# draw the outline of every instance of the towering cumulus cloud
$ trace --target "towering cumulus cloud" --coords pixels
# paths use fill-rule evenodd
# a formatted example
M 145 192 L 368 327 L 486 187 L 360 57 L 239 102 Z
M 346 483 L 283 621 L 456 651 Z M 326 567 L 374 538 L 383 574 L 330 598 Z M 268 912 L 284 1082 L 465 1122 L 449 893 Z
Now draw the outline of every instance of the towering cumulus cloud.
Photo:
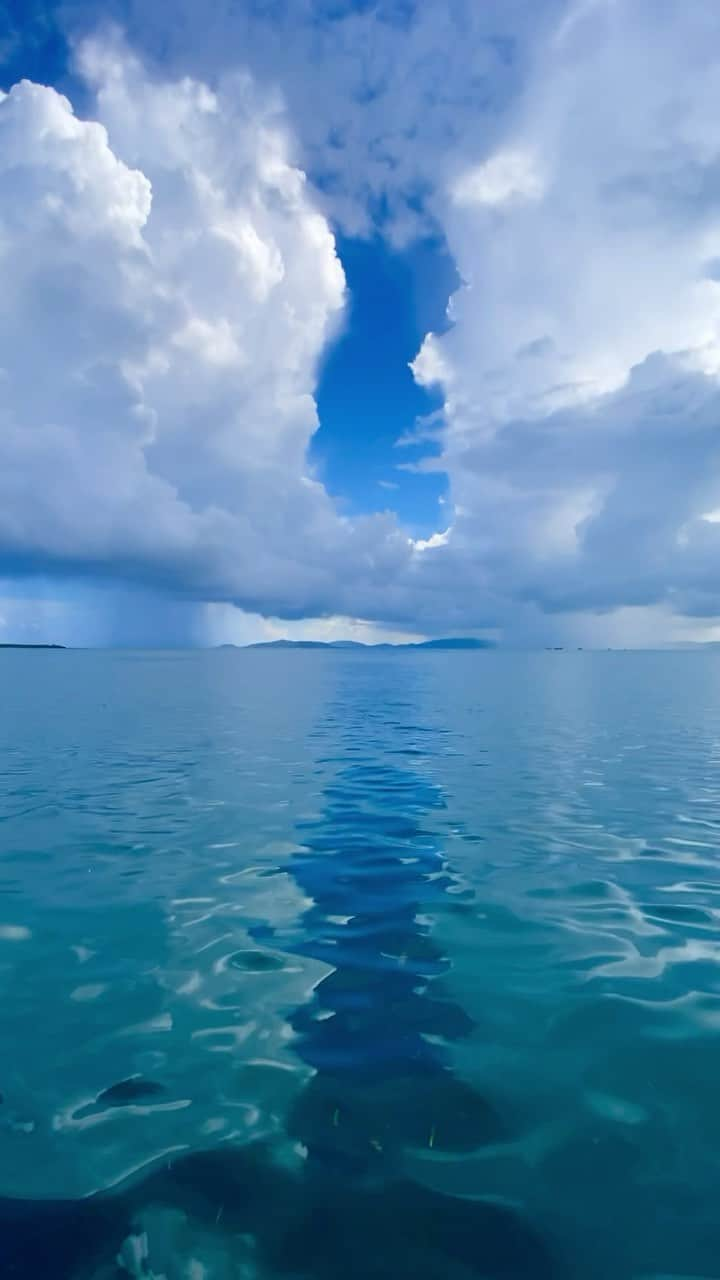
M 345 283 L 329 226 L 312 202 L 303 173 L 289 161 L 281 117 L 247 77 L 234 79 L 220 96 L 194 80 L 155 81 L 119 41 L 84 43 L 78 58 L 99 122 L 79 120 L 68 100 L 50 87 L 20 82 L 0 102 L 0 246 L 3 280 L 0 313 L 2 397 L 0 443 L 0 552 L 4 565 L 17 573 L 44 569 L 158 584 L 199 599 L 229 599 L 262 611 L 292 614 L 327 610 L 337 604 L 337 581 L 381 574 L 381 558 L 407 554 L 407 544 L 382 517 L 352 525 L 339 517 L 321 485 L 309 473 L 305 453 L 317 424 L 314 392 L 318 361 L 343 312 Z

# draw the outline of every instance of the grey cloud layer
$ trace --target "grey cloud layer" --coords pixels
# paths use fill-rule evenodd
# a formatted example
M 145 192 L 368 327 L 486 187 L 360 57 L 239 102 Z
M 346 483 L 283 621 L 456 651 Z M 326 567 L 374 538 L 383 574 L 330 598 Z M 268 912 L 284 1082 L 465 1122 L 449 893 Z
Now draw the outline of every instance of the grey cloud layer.
M 442 386 L 447 406 L 443 464 L 450 478 L 456 518 L 447 551 L 482 588 L 547 609 L 572 611 L 665 603 L 680 613 L 719 614 L 718 525 L 710 517 L 720 505 L 719 445 L 720 293 L 713 264 L 720 248 L 720 133 L 717 128 L 720 21 L 714 9 L 698 4 L 587 0 L 572 7 L 551 38 L 498 147 L 477 154 L 437 203 L 464 285 L 451 304 L 454 327 L 442 337 L 427 339 L 414 367 L 420 380 Z
M 295 156 L 316 183 L 323 207 L 347 233 L 371 233 L 379 222 L 391 240 L 400 243 L 431 225 L 433 192 L 460 162 L 470 126 L 473 142 L 492 145 L 536 55 L 538 42 L 566 7 L 566 0 L 482 0 L 385 0 L 359 5 L 352 0 L 259 0 L 239 4 L 231 0 L 155 0 L 108 0 L 103 13 L 114 16 L 148 57 L 175 74 L 198 75 L 214 84 L 235 73 L 240 58 L 260 83 L 285 102 L 292 125 Z M 72 15 L 71 29 L 82 31 L 98 20 L 91 0 L 68 0 L 64 10 Z

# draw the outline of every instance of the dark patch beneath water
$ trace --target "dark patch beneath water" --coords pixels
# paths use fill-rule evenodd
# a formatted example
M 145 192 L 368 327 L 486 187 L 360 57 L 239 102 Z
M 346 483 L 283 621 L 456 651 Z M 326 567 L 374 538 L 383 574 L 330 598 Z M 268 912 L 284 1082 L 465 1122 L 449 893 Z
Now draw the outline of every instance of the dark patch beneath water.
M 159 1083 L 140 1077 L 130 1077 L 111 1086 L 99 1094 L 96 1100 L 97 1105 L 115 1107 L 120 1107 L 142 1102 L 164 1093 L 164 1087 Z
M 493 1106 L 465 1084 L 449 1075 L 397 1078 L 365 1084 L 349 1082 L 343 1075 L 318 1074 L 300 1095 L 289 1121 L 291 1135 L 299 1138 L 316 1158 L 321 1154 L 328 1164 L 341 1155 L 348 1169 L 354 1163 L 360 1172 L 368 1161 L 370 1169 L 376 1169 L 406 1149 L 425 1149 L 439 1152 L 469 1152 L 506 1136 L 506 1127 Z
M 259 973 L 276 971 L 283 968 L 284 964 L 283 958 L 270 953 L 252 949 L 245 949 L 234 953 L 230 958 L 229 962 L 230 966 L 237 970 L 250 973 Z
M 352 1187 L 317 1171 L 296 1175 L 278 1166 L 263 1147 L 191 1156 L 154 1175 L 132 1192 L 77 1202 L 0 1202 L 0 1273 L 15 1280 L 70 1280 L 91 1275 L 95 1267 L 108 1264 L 137 1216 L 148 1203 L 173 1204 L 209 1230 L 253 1235 L 261 1274 L 334 1280 L 346 1276 L 353 1280 L 449 1280 L 476 1277 L 551 1280 L 564 1274 L 545 1242 L 526 1220 L 509 1208 L 451 1198 L 399 1178 L 376 1185 Z M 222 1227 L 217 1225 L 222 1206 Z
M 83 1265 L 89 1265 L 96 1260 L 107 1260 L 109 1242 L 120 1242 L 127 1218 L 126 1211 L 120 1200 L 50 1201 L 33 1201 L 0 1199 L 0 1276 L 19 1280 L 73 1280 Z

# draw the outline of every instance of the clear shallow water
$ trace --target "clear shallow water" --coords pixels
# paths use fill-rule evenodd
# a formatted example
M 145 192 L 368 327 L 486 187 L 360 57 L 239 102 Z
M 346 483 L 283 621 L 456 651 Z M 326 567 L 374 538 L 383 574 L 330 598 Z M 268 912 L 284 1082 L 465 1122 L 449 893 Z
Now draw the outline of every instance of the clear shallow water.
M 0 989 L 3 1049 L 0 1071 L 0 1268 L 12 1277 L 110 1278 L 116 1250 L 136 1215 L 148 1229 L 153 1270 L 194 1279 L 193 1258 L 209 1277 L 639 1277 L 720 1275 L 720 1226 L 717 1209 L 720 1103 L 719 839 L 720 658 L 714 654 L 100 653 L 0 653 Z

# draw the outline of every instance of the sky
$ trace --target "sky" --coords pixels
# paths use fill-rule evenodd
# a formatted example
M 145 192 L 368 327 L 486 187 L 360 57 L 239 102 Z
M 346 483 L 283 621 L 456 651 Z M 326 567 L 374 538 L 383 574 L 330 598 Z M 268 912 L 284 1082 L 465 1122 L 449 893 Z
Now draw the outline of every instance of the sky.
M 0 0 L 0 640 L 99 645 L 201 645 L 289 637 L 387 639 L 458 634 L 490 637 L 505 645 L 643 646 L 720 638 L 720 7 L 698 0 L 225 0 Z

